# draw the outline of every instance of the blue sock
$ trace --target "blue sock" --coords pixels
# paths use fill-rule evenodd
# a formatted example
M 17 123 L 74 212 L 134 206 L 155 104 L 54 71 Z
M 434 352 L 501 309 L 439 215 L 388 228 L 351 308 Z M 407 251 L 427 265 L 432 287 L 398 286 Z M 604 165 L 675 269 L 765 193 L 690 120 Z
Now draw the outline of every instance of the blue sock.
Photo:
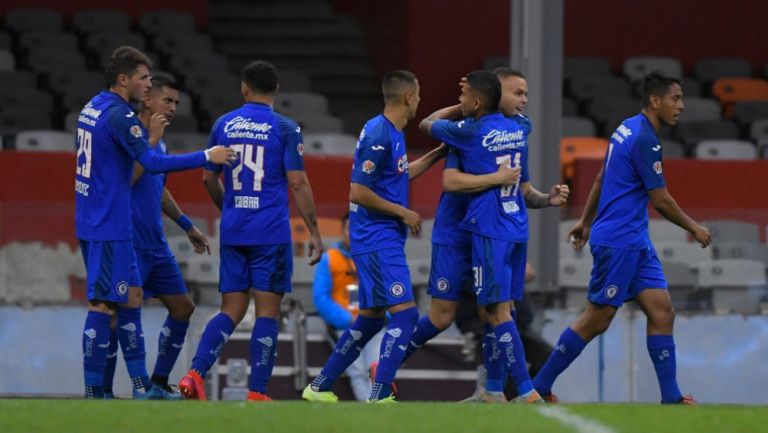
M 202 335 L 195 354 L 192 365 L 192 369 L 198 372 L 202 378 L 205 376 L 223 349 L 225 344 L 234 330 L 235 325 L 231 318 L 223 313 L 219 313 L 209 321 Z
M 405 310 L 392 314 L 390 321 L 381 344 L 379 362 L 374 383 L 369 397 L 369 401 L 375 401 L 388 397 L 391 393 L 391 384 L 403 359 L 410 340 L 419 319 L 418 315 L 418 311 L 414 306 Z
M 89 311 L 87 314 L 82 339 L 85 398 L 92 399 L 100 399 L 104 397 L 104 372 L 109 343 L 109 330 L 112 317 L 108 314 L 94 311 Z
M 487 392 L 503 392 L 504 382 L 504 369 L 499 350 L 496 337 L 493 328 L 490 324 L 486 324 L 482 326 L 484 333 L 482 343 L 484 365 L 487 373 L 487 378 L 485 387 Z
M 435 327 L 428 316 L 423 316 L 418 322 L 416 329 L 413 333 L 410 341 L 407 347 L 403 361 L 404 362 L 414 353 L 427 342 L 439 334 L 442 330 Z
M 110 394 L 113 390 L 114 377 L 117 363 L 117 356 L 119 347 L 118 342 L 117 330 L 110 327 L 109 340 L 109 346 L 107 350 L 107 354 L 106 365 L 104 373 L 104 391 Z
M 278 333 L 278 324 L 274 319 L 265 317 L 258 317 L 253 328 L 250 344 L 251 370 L 249 388 L 250 391 L 255 391 L 266 395 L 266 388 L 272 374 L 274 364 Z
M 676 378 L 676 362 L 675 345 L 672 335 L 653 335 L 647 337 L 647 348 L 655 369 L 662 396 L 662 403 L 677 403 L 682 398 L 682 394 L 678 386 Z
M 534 380 L 534 385 L 536 389 L 540 394 L 545 395 L 551 394 L 551 389 L 553 384 L 556 379 L 576 358 L 580 354 L 587 343 L 568 326 L 561 335 L 555 348 L 543 367 L 538 373 Z
M 162 377 L 167 378 L 174 366 L 183 345 L 189 324 L 189 322 L 185 322 L 177 321 L 168 315 L 160 331 L 158 343 L 158 355 L 153 373 L 153 377 Z
M 149 390 L 152 386 L 146 368 L 146 356 L 144 338 L 141 322 L 141 308 L 119 308 L 117 314 L 117 334 L 126 364 L 129 375 L 134 389 L 145 392 Z
M 533 390 L 534 386 L 528 373 L 524 350 L 517 327 L 513 321 L 509 321 L 497 325 L 494 330 L 505 370 L 515 383 L 518 395 L 522 396 Z
M 364 346 L 381 330 L 385 322 L 385 318 L 370 318 L 358 316 L 354 323 L 341 335 L 331 355 L 322 370 L 320 375 L 313 380 L 312 387 L 318 391 L 330 391 L 334 383 L 343 372 L 356 360 Z

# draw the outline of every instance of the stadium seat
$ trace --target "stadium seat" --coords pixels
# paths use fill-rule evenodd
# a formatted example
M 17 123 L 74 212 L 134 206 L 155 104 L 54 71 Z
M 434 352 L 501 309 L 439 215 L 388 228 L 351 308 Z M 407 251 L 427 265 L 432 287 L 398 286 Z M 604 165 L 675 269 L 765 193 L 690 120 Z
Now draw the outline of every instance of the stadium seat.
M 202 285 L 218 285 L 219 279 L 219 264 L 220 262 L 219 255 L 212 252 L 210 256 L 206 254 L 186 256 L 183 261 L 186 265 L 186 269 L 185 276 L 187 281 Z
M 130 18 L 126 13 L 116 10 L 79 10 L 74 13 L 72 19 L 72 26 L 74 30 L 81 34 L 87 34 L 99 32 L 128 32 L 130 29 Z
M 664 219 L 649 219 L 649 236 L 654 244 L 665 242 L 672 242 L 681 243 L 688 242 L 688 235 L 685 230 Z
M 229 93 L 237 94 L 242 102 L 242 96 L 239 96 L 239 90 L 241 81 L 240 77 L 236 74 L 225 71 L 211 71 L 207 70 L 197 71 L 188 71 L 184 78 L 185 90 L 194 95 L 199 96 L 207 94 L 214 93 L 225 90 Z
M 562 112 L 563 116 L 572 117 L 578 117 L 578 103 L 574 99 L 566 97 L 562 97 Z
M 72 87 L 74 88 L 65 88 L 64 93 L 61 99 L 61 106 L 63 110 L 67 112 L 72 111 L 79 111 L 100 91 L 87 88 Z M 103 81 L 99 81 L 98 83 Z
M 576 250 L 571 243 L 563 240 L 567 237 L 567 231 L 558 239 L 559 253 L 559 259 L 562 260 L 566 259 L 569 260 L 585 260 L 592 264 L 592 257 L 589 243 L 586 243 L 580 250 Z M 567 228 L 570 229 L 571 225 Z
M 686 77 L 682 80 L 681 85 L 684 96 L 684 102 L 688 102 L 685 100 L 690 97 L 702 97 L 702 89 L 701 82 L 697 79 L 693 77 Z
M 571 179 L 574 173 L 574 168 L 573 163 L 578 158 L 603 159 L 608 146 L 608 140 L 602 138 L 588 137 L 563 137 L 561 140 L 560 160 L 564 178 Z
M 143 51 L 146 51 L 146 41 L 143 35 L 135 32 L 121 32 L 103 31 L 89 34 L 86 39 L 85 46 L 89 51 L 103 62 L 103 58 L 110 55 L 118 47 L 127 45 Z
M 278 72 L 280 88 L 281 92 L 310 92 L 311 86 L 311 80 L 309 76 L 302 71 L 294 70 L 279 70 Z
M 720 78 L 751 77 L 751 65 L 745 60 L 737 58 L 704 58 L 698 60 L 694 66 L 694 74 L 705 85 Z
M 412 236 L 409 236 L 406 243 L 405 250 L 406 257 L 410 260 L 413 259 L 431 259 L 431 239 L 423 236 L 416 237 Z
M 683 121 L 717 120 L 721 120 L 721 106 L 716 100 L 708 98 L 692 97 L 684 97 L 685 108 L 682 117 Z
M 768 117 L 755 120 L 750 124 L 750 136 L 753 140 L 758 141 L 762 139 L 768 138 Z M 0 80 L 2 80 L 2 74 L 0 74 Z
M 208 135 L 203 133 L 191 132 L 168 132 L 163 139 L 166 144 L 168 152 L 172 154 L 185 153 L 202 150 L 207 147 L 208 139 Z
M 51 129 L 52 125 L 50 115 L 50 113 L 42 110 L 31 108 L 4 108 L 0 110 L 0 134 L 14 134 L 20 131 L 44 129 Z M 4 104 L 0 104 L 0 106 L 7 106 Z
M 590 103 L 587 108 L 587 114 L 603 127 L 603 135 L 608 136 L 616 129 L 623 120 L 637 114 L 641 108 L 641 104 L 636 98 L 625 96 L 603 96 L 597 98 Z
M 88 89 L 94 96 L 105 88 L 103 73 L 81 69 L 58 69 L 53 71 L 48 75 L 47 82 L 47 87 L 53 92 L 57 94 L 62 94 L 69 89 Z
M 589 118 L 568 116 L 564 116 L 561 121 L 562 132 L 560 136 L 569 137 L 591 137 L 596 135 L 596 129 L 594 123 Z
M 662 259 L 661 262 L 665 278 L 670 288 L 676 289 L 685 288 L 693 288 L 696 284 L 696 276 L 694 272 L 695 268 L 686 263 L 668 259 Z M 677 297 L 677 292 L 674 292 L 673 298 Z
M 75 152 L 75 140 L 74 135 L 68 132 L 48 130 L 31 130 L 27 131 L 19 132 L 16 136 L 15 148 L 19 151 L 44 151 L 67 152 Z
M 345 155 L 350 157 L 354 154 L 357 138 L 351 135 L 331 133 L 321 134 L 304 134 L 304 149 L 307 154 Z
M 172 237 L 187 238 L 187 242 L 189 242 L 186 232 L 174 221 L 163 215 L 162 222 L 163 230 L 167 238 L 168 237 Z M 188 216 L 189 218 L 195 226 L 205 234 L 208 235 L 207 222 L 207 218 L 196 216 Z
M 218 92 L 214 91 L 201 95 L 199 100 L 198 109 L 207 116 L 211 122 L 223 114 L 242 106 L 245 102 L 239 91 L 239 86 L 231 89 L 223 88 Z
M 762 79 L 742 78 L 720 78 L 713 83 L 712 90 L 713 95 L 718 98 L 722 106 L 725 117 L 730 118 L 734 117 L 733 104 L 737 102 L 761 100 L 768 102 L 768 81 Z
M 309 133 L 340 133 L 342 130 L 341 120 L 337 117 L 326 114 L 318 113 L 303 113 L 295 115 L 294 119 L 299 123 L 302 128 L 302 132 Z
M 172 56 L 176 53 L 185 52 L 213 52 L 213 43 L 210 36 L 204 33 L 187 31 L 179 32 L 162 32 L 156 35 L 152 44 L 153 49 L 165 57 Z
M 195 32 L 195 24 L 193 16 L 191 14 L 180 12 L 154 11 L 156 12 L 147 12 L 143 14 L 139 20 L 138 28 L 144 33 L 148 35 L 155 35 L 167 32 Z
M 757 151 L 755 147 L 751 142 L 735 140 L 705 140 L 698 143 L 694 150 L 694 154 L 697 159 L 732 160 L 752 160 L 757 159 Z
M 746 259 L 759 261 L 768 266 L 768 248 L 766 245 L 754 242 L 745 242 L 725 242 L 713 244 L 714 258 L 718 260 L 727 259 Z
M 306 257 L 297 257 L 294 259 L 293 274 L 293 283 L 309 287 L 313 284 L 315 271 L 315 266 L 310 266 Z
M 631 96 L 631 87 L 630 83 L 620 77 L 591 75 L 589 76 L 578 76 L 571 79 L 567 87 L 569 95 L 575 98 L 580 102 L 588 101 L 602 97 L 610 97 L 614 98 Z M 635 104 L 639 105 L 638 100 Z
M 175 116 L 189 116 L 193 115 L 193 100 L 189 93 L 183 91 L 179 91 L 179 103 L 176 108 Z
M 175 74 L 179 76 L 184 76 L 191 71 L 198 70 L 211 70 L 221 72 L 225 72 L 229 70 L 229 64 L 227 58 L 221 54 L 204 52 L 204 53 L 195 52 L 193 53 L 175 53 L 168 63 L 168 68 Z
M 174 116 L 173 120 L 170 125 L 166 129 L 166 134 L 181 133 L 195 133 L 199 132 L 199 124 L 196 116 L 192 115 L 178 115 L 178 114 Z
M 72 33 L 61 31 L 45 32 L 47 31 L 36 31 L 34 32 L 27 32 L 20 35 L 18 45 L 24 53 L 29 53 L 42 50 L 69 51 L 78 51 L 78 41 L 76 36 Z
M 14 56 L 12 52 L 5 50 L 0 49 L 0 72 L 7 71 L 14 71 L 16 66 L 16 61 Z
M 41 74 L 49 74 L 56 70 L 63 69 L 86 69 L 86 60 L 82 53 L 78 51 L 60 51 L 46 50 L 42 51 L 38 50 L 31 53 L 28 57 L 26 61 L 30 69 Z
M 714 139 L 737 139 L 739 136 L 739 128 L 733 121 L 727 120 L 718 120 L 696 121 L 682 120 L 672 131 L 672 137 L 687 146 L 690 146 L 703 140 Z
M 51 9 L 37 8 L 20 8 L 18 9 L 12 9 L 6 14 L 5 21 L 5 27 L 15 33 L 19 33 L 37 31 L 60 31 L 63 27 L 63 20 L 61 15 L 56 11 Z
M 563 58 L 563 77 L 565 81 L 569 81 L 576 77 L 582 77 L 595 76 L 602 77 L 611 76 L 611 66 L 608 59 L 600 57 L 578 57 L 572 56 Z
M 744 101 L 735 103 L 733 107 L 734 115 L 737 122 L 742 125 L 748 125 L 754 121 L 759 119 L 768 118 L 768 101 Z
M 712 238 L 713 244 L 723 244 L 735 242 L 746 243 L 759 243 L 759 227 L 755 224 L 741 221 L 721 220 L 704 221 L 702 224 L 710 229 Z
M 11 51 L 12 47 L 13 47 L 11 38 L 9 33 L 4 31 L 0 31 L 0 51 L 5 50 L 7 51 Z
M 631 81 L 642 81 L 645 75 L 654 72 L 660 73 L 666 76 L 674 77 L 679 79 L 682 78 L 682 65 L 680 61 L 674 58 L 666 57 L 632 57 L 625 60 L 623 68 L 624 75 Z
M 677 141 L 667 138 L 663 138 L 659 141 L 661 141 L 663 152 L 663 159 L 674 159 L 685 158 L 686 154 L 685 150 L 685 146 L 681 143 Z
M 37 76 L 33 71 L 21 70 L 15 70 L 13 71 L 0 71 L 0 83 L 3 83 L 3 87 L 14 88 L 37 88 Z
M 768 159 L 768 138 L 764 139 L 761 139 L 758 143 L 758 153 L 761 159 Z
M 51 114 L 54 109 L 54 101 L 52 96 L 47 92 L 41 91 L 36 89 L 4 87 L 0 89 L 0 107 L 15 108 L 26 108 L 39 110 Z
M 699 288 L 711 290 L 712 294 L 712 303 L 716 313 L 721 314 L 735 313 L 752 314 L 759 312 L 760 304 L 760 298 L 766 293 L 766 281 L 765 264 L 754 260 L 727 259 L 703 262 L 697 265 L 698 273 L 697 284 Z
M 658 242 L 654 244 L 658 256 L 662 262 L 668 260 L 694 265 L 700 262 L 711 260 L 713 256 L 711 248 L 703 248 L 697 243 L 663 241 L 665 242 Z M 680 230 L 685 233 L 681 228 Z
M 328 114 L 328 100 L 324 95 L 316 93 L 294 92 L 280 92 L 275 96 L 274 107 L 275 110 L 290 117 L 302 114 Z

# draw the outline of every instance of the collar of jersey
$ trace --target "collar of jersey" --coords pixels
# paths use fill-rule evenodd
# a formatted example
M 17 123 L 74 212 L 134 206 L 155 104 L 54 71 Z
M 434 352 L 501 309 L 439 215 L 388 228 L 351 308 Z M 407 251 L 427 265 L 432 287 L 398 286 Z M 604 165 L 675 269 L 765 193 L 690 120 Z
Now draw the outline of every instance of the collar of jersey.
M 259 102 L 252 102 L 248 101 L 250 102 L 246 102 L 246 105 L 251 106 L 251 107 L 263 110 L 272 110 L 272 107 L 267 104 Z
M 477 121 L 479 121 L 486 118 L 503 117 L 505 117 L 502 112 L 498 111 L 497 112 L 489 113 L 487 113 L 480 117 L 475 119 Z

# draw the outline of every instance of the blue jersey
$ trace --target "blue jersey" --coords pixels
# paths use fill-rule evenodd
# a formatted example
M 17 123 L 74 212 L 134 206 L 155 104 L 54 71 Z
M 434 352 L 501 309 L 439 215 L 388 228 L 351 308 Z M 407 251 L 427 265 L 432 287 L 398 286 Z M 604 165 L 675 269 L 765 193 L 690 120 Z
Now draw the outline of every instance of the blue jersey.
M 409 196 L 409 175 L 405 136 L 384 115 L 378 115 L 366 123 L 361 132 L 355 151 L 351 182 L 366 186 L 383 199 L 408 208 Z M 351 252 L 356 255 L 386 248 L 404 248 L 407 235 L 407 226 L 397 217 L 382 214 L 352 203 L 350 207 L 350 230 Z
M 466 213 L 470 198 L 470 194 L 455 193 L 443 191 L 441 195 L 435 215 L 434 226 L 432 236 L 432 242 L 436 244 L 447 245 L 458 245 L 470 247 L 470 236 L 469 232 L 459 227 Z M 444 169 L 457 169 L 463 171 L 457 151 L 451 148 L 446 158 Z
M 650 121 L 641 113 L 624 121 L 611 136 L 603 167 L 604 171 L 598 210 L 591 230 L 590 244 L 625 249 L 639 249 L 648 247 L 650 243 L 648 232 L 648 190 L 666 187 L 662 171 L 662 150 L 660 142 Z
M 129 103 L 117 94 L 109 91 L 102 91 L 88 102 L 79 115 L 77 127 L 76 208 L 76 234 L 79 239 L 90 241 L 128 240 L 132 238 L 131 219 L 131 180 L 134 159 L 148 148 L 145 131 Z
M 478 119 L 468 119 L 455 122 L 446 120 L 438 120 L 432 126 L 433 137 L 444 142 L 459 151 L 461 163 L 466 173 L 477 175 L 490 174 L 496 172 L 500 163 L 522 168 L 519 182 L 512 186 L 491 188 L 471 195 L 467 212 L 459 228 L 487 237 L 514 242 L 526 242 L 528 238 L 528 227 L 527 214 L 524 199 L 519 191 L 519 185 L 529 181 L 529 174 L 527 164 L 527 138 L 531 130 L 530 122 L 525 116 L 519 115 L 508 118 L 499 112 L 485 115 Z
M 162 197 L 166 181 L 166 174 L 155 174 L 145 173 L 134 183 L 131 193 L 133 232 L 133 244 L 136 249 L 157 249 L 165 247 L 167 243 L 164 235 L 162 221 Z M 162 155 L 167 153 L 165 144 L 161 139 L 152 151 Z
M 218 145 L 230 147 L 237 152 L 239 159 L 232 166 L 207 165 L 206 169 L 216 173 L 223 172 L 225 189 L 220 230 L 222 245 L 261 245 L 291 243 L 289 217 L 287 171 L 304 171 L 303 152 L 303 140 L 299 125 L 289 118 L 275 112 L 269 105 L 258 103 L 247 103 L 240 108 L 221 116 L 215 123 L 210 134 L 208 148 Z

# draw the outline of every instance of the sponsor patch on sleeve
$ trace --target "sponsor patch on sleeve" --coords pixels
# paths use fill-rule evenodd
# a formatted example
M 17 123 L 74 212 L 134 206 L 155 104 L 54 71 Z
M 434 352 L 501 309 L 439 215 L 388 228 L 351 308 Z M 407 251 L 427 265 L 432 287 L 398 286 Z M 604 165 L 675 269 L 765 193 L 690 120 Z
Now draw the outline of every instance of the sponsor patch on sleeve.
M 362 171 L 367 174 L 369 174 L 373 173 L 376 169 L 375 163 L 374 162 L 370 160 L 366 160 L 365 162 L 364 160 L 362 167 Z
M 137 138 L 141 138 L 143 135 L 143 133 L 140 126 L 138 125 L 134 125 L 130 127 L 130 134 Z
M 655 161 L 653 165 L 653 170 L 654 170 L 656 174 L 662 174 L 662 165 L 661 161 Z

